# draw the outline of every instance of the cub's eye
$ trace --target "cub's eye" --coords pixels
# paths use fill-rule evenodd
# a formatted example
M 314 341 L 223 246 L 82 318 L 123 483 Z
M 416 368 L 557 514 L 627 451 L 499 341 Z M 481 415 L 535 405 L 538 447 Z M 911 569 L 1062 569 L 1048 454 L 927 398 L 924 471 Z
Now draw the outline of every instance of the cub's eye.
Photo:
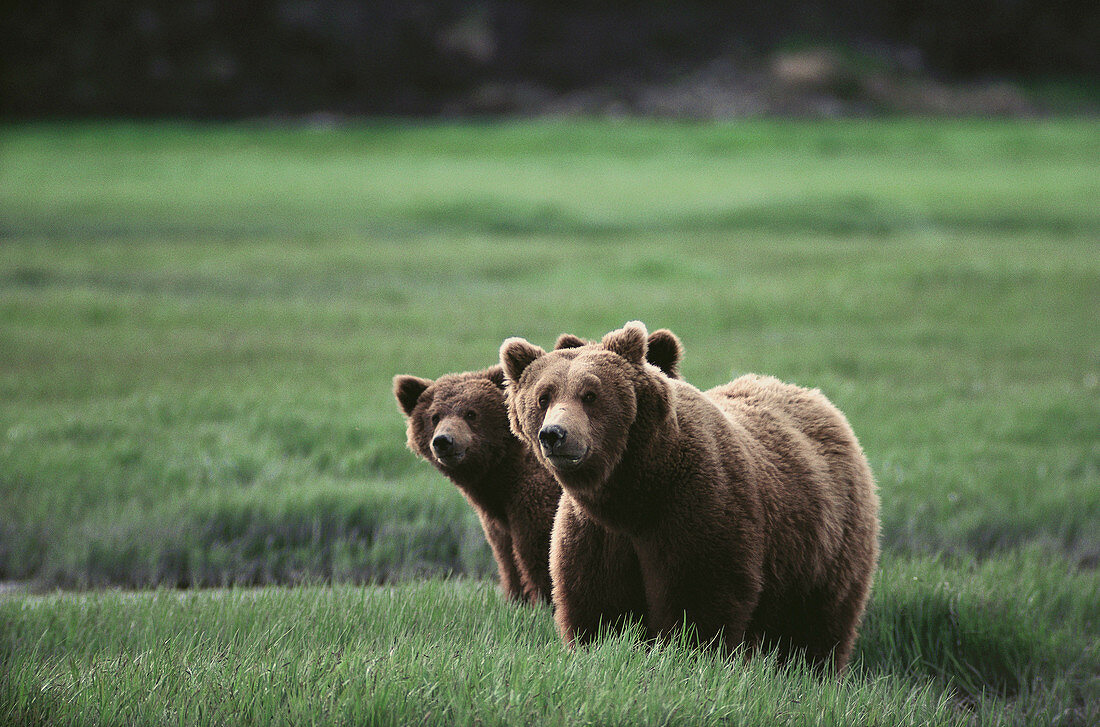
M 468 410 L 464 415 L 464 419 L 469 422 L 473 422 L 477 417 L 477 413 L 473 410 Z
M 440 420 L 440 415 L 438 413 L 431 415 L 431 422 L 433 426 L 438 424 Z
M 540 409 L 546 409 L 549 403 L 549 399 L 550 399 L 548 394 L 544 394 L 539 397 L 538 401 L 538 405 Z
M 587 392 L 581 396 L 581 401 L 586 404 L 590 404 L 594 402 L 597 398 L 595 392 Z

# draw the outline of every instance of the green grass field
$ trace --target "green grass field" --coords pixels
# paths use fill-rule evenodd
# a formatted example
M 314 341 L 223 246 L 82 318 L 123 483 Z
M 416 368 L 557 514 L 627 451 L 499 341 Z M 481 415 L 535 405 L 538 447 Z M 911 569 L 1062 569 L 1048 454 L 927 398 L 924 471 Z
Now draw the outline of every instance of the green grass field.
M 1100 136 L 1093 122 L 886 122 L 802 123 L 529 122 L 498 125 L 362 125 L 332 130 L 266 126 L 98 125 L 0 127 L 0 580 L 30 584 L 0 601 L 0 721 L 250 723 L 404 722 L 428 713 L 445 722 L 859 724 L 1088 724 L 1100 721 L 1100 208 Z M 593 339 L 633 318 L 675 331 L 685 343 L 684 377 L 704 389 L 751 370 L 822 389 L 851 419 L 881 486 L 884 558 L 854 670 L 840 682 L 824 684 L 763 662 L 727 666 L 675 646 L 651 651 L 619 639 L 575 655 L 559 647 L 548 613 L 508 606 L 489 590 L 492 563 L 475 518 L 454 488 L 409 452 L 389 381 L 396 372 L 430 376 L 492 364 L 502 338 L 518 334 L 547 346 L 564 330 Z M 54 587 L 245 586 L 307 584 L 294 589 L 34 595 Z

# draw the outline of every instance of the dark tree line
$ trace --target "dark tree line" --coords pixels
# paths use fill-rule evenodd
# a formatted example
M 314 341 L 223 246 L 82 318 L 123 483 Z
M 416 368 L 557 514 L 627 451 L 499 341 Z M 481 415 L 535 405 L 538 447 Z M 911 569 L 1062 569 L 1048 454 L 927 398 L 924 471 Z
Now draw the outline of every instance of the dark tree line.
M 0 11 L 4 42 L 0 46 L 0 95 L 6 116 L 99 115 L 225 117 L 322 111 L 362 114 L 431 114 L 485 84 L 530 84 L 553 92 L 636 79 L 661 80 L 723 54 L 758 55 L 799 40 L 898 47 L 916 51 L 926 72 L 945 78 L 1065 76 L 1100 78 L 1100 3 L 1065 0 L 833 0 L 827 3 L 790 0 L 756 3 L 698 0 L 574 1 L 524 0 L 357 2 L 350 0 L 293 0 L 222 2 L 215 0 L 50 0 L 17 2 Z

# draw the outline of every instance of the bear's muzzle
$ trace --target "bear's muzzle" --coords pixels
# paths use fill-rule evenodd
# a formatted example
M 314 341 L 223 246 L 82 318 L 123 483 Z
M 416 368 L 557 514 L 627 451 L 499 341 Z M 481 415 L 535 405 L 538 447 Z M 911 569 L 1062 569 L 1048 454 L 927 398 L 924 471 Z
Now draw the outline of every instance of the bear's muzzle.
M 466 454 L 466 447 L 453 436 L 448 433 L 439 433 L 431 440 L 431 449 L 433 454 L 438 462 L 446 467 L 453 467 L 460 463 L 464 458 Z
M 587 448 L 574 437 L 570 437 L 567 429 L 559 424 L 552 424 L 541 427 L 538 436 L 539 442 L 542 453 L 553 467 L 560 469 L 567 469 L 580 465 L 587 453 Z

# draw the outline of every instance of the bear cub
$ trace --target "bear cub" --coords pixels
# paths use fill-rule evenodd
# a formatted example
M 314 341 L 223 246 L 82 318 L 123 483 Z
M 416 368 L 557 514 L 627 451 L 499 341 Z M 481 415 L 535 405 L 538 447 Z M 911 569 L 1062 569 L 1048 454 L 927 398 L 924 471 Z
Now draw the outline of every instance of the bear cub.
M 502 591 L 512 599 L 533 603 L 551 601 L 551 584 L 549 568 L 550 536 L 561 490 L 554 476 L 540 464 L 533 452 L 510 432 L 506 408 L 503 371 L 499 365 L 485 370 L 444 375 L 435 381 L 401 374 L 393 379 L 394 394 L 406 419 L 408 448 L 433 465 L 457 486 L 476 512 L 497 565 Z M 665 329 L 650 334 L 650 362 L 675 377 L 682 352 L 677 338 Z M 586 341 L 564 333 L 556 342 L 556 348 L 584 346 Z
M 878 502 L 871 471 L 848 421 L 821 393 L 750 374 L 705 392 L 646 365 L 647 337 L 643 324 L 633 321 L 597 343 L 547 352 L 519 338 L 504 341 L 500 358 L 507 380 L 509 424 L 563 488 L 551 538 L 550 562 L 556 623 L 566 644 L 587 643 L 601 629 L 637 619 L 650 639 L 668 636 L 686 621 L 699 641 L 731 652 L 738 647 L 776 649 L 781 659 L 802 652 L 814 666 L 843 669 L 849 658 L 877 564 Z

